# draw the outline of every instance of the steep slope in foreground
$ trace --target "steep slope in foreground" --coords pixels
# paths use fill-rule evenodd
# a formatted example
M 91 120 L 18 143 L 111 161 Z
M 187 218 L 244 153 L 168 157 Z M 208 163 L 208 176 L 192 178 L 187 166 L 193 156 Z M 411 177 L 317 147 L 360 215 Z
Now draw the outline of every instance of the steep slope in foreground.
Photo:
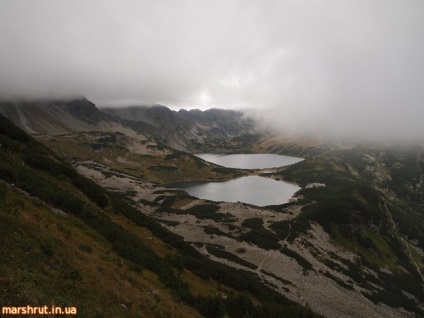
M 310 310 L 295 304 L 263 285 L 257 277 L 213 262 L 203 257 L 182 240 L 130 206 L 119 196 L 109 193 L 84 177 L 5 118 L 0 115 L 0 231 L 2 239 L 1 254 L 7 256 L 0 264 L 0 303 L 4 306 L 77 306 L 80 317 L 161 317 L 165 316 L 192 317 L 203 315 L 209 317 L 221 317 L 225 314 L 234 317 L 249 315 L 255 317 L 314 317 Z

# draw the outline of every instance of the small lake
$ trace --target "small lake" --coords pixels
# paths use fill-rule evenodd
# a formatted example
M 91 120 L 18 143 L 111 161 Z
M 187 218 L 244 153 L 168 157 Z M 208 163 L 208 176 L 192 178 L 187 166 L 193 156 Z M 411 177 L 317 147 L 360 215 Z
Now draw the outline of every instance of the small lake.
M 180 189 L 195 197 L 214 201 L 235 202 L 242 202 L 252 204 L 257 206 L 276 205 L 287 203 L 296 191 L 302 189 L 296 185 L 259 176 L 247 176 L 236 179 L 222 182 L 185 182 L 172 184 L 172 187 Z M 277 167 L 294 164 L 304 159 L 300 158 L 270 154 L 238 154 L 230 155 L 208 154 L 199 154 L 198 157 L 202 159 L 225 167 L 247 169 L 261 169 Z
M 294 157 L 281 155 L 271 154 L 234 154 L 230 155 L 212 154 L 197 154 L 196 156 L 206 161 L 214 163 L 222 166 L 231 168 L 248 169 L 260 169 L 278 167 L 290 165 L 301 161 L 305 159 Z
M 203 199 L 215 201 L 238 202 L 238 201 L 259 206 L 286 204 L 296 191 L 302 189 L 295 185 L 280 181 L 258 176 L 247 176 L 236 179 L 222 182 L 185 182 L 172 184 L 172 187 L 178 188 L 185 191 L 192 196 Z

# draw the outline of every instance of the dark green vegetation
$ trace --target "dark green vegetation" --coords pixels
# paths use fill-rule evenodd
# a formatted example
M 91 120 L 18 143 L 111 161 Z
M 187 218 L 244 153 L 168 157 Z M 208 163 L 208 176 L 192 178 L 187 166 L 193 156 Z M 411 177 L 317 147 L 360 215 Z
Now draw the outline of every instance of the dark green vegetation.
M 225 232 L 224 232 L 217 228 L 212 226 L 204 226 L 204 229 L 205 233 L 215 235 L 222 236 L 226 236 L 230 238 L 233 238 L 233 236 Z
M 248 227 L 254 230 L 259 230 L 263 229 L 263 220 L 260 218 L 248 218 L 250 219 L 246 219 L 242 222 L 242 226 Z
M 0 115 L 0 215 L 1 255 L 8 255 L 0 264 L 0 301 L 2 305 L 46 305 L 77 306 L 82 317 L 136 317 L 142 313 L 147 316 L 194 316 L 200 314 L 209 317 L 221 317 L 227 314 L 232 317 L 246 316 L 255 317 L 304 317 L 315 316 L 311 311 L 288 300 L 260 282 L 259 278 L 248 273 L 213 262 L 201 255 L 183 240 L 134 208 L 120 195 L 110 193 L 82 176 L 48 149 L 42 146 Z M 200 284 L 208 286 L 211 281 L 217 282 L 222 288 L 232 288 L 239 291 L 225 299 L 215 296 L 216 290 L 207 295 L 200 295 L 193 291 L 180 274 L 189 270 Z M 200 209 L 200 217 L 218 214 L 211 206 L 205 205 Z M 146 240 L 145 236 L 155 236 L 155 240 Z
M 291 166 L 282 171 L 281 175 L 287 180 L 296 182 L 304 188 L 298 193 L 301 198 L 297 204 L 303 205 L 301 214 L 290 223 L 291 228 L 289 233 L 289 223 L 285 221 L 272 224 L 271 228 L 281 235 L 290 235 L 288 239 L 292 240 L 310 228 L 310 221 L 318 222 L 335 242 L 361 256 L 361 263 L 371 268 L 376 272 L 377 278 L 365 272 L 359 263 L 350 262 L 342 267 L 327 260 L 326 265 L 345 274 L 358 284 L 367 289 L 364 295 L 374 302 L 382 302 L 394 307 L 403 307 L 422 316 L 424 312 L 419 308 L 420 300 L 424 299 L 422 274 L 424 270 L 423 257 L 418 254 L 414 246 L 424 248 L 424 189 L 422 183 L 424 179 L 424 150 L 422 146 L 414 145 L 406 149 L 361 147 L 345 150 L 335 150 L 309 157 L 304 161 Z M 415 300 L 403 294 L 402 290 L 415 296 Z M 320 183 L 326 185 L 315 187 L 309 185 L 313 183 Z M 392 274 L 381 271 L 382 267 L 388 268 Z M 384 289 L 374 288 L 371 282 Z
M 297 263 L 302 266 L 304 270 L 311 270 L 313 269 L 312 264 L 299 254 L 293 250 L 292 250 L 286 246 L 284 246 L 281 250 L 282 253 L 296 260 Z
M 219 213 L 219 206 L 212 203 L 197 205 L 184 210 L 172 208 L 172 204 L 176 201 L 188 195 L 184 194 L 180 194 L 180 190 L 176 196 L 164 196 L 165 199 L 162 204 L 160 208 L 155 211 L 159 212 L 163 212 L 179 214 L 190 214 L 194 216 L 199 219 L 209 219 L 217 221 L 223 221 L 228 220 L 232 216 L 229 214 Z M 164 199 L 160 195 L 156 200 Z
M 258 246 L 267 250 L 274 249 L 274 250 L 282 248 L 278 242 L 280 238 L 274 233 L 264 228 L 263 224 L 263 220 L 259 218 L 251 218 L 246 220 L 241 224 L 252 229 L 247 232 L 240 235 L 238 239 L 243 241 L 250 242 Z
M 220 258 L 224 258 L 244 266 L 248 268 L 255 269 L 257 268 L 257 266 L 251 263 L 244 260 L 245 259 L 240 258 L 233 254 L 222 249 L 217 248 L 211 245 L 207 245 L 206 248 L 209 253 L 215 256 Z

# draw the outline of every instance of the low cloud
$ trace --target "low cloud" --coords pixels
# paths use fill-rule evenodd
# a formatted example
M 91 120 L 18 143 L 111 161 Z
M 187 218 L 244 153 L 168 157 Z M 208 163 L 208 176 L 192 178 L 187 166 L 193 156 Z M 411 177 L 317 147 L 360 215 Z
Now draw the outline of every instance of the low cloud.
M 176 108 L 231 108 L 253 109 L 277 128 L 288 130 L 312 130 L 339 136 L 402 138 L 424 138 L 424 127 L 421 123 L 424 113 L 424 2 L 419 0 L 283 1 L 129 1 L 15 1 L 3 0 L 0 5 L 0 94 L 4 97 L 37 97 L 85 95 L 100 106 L 113 105 L 161 103 Z

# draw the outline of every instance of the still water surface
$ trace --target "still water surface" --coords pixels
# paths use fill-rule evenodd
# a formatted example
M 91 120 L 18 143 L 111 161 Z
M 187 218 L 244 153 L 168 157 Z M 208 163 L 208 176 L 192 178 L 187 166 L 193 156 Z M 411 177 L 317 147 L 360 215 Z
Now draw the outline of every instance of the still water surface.
M 234 154 L 230 155 L 212 154 L 198 154 L 196 156 L 206 161 L 214 163 L 222 166 L 231 168 L 248 169 L 260 169 L 278 167 L 289 165 L 302 161 L 304 159 L 295 157 L 281 155 L 271 154 Z
M 172 187 L 178 188 L 185 191 L 192 196 L 213 201 L 238 202 L 238 201 L 260 206 L 284 204 L 288 202 L 295 192 L 302 189 L 296 185 L 259 176 L 249 176 L 222 182 L 186 182 L 173 184 Z M 299 158 L 269 154 L 243 154 L 229 155 L 207 154 L 196 155 L 207 161 L 227 167 L 246 169 L 260 169 L 276 167 L 293 164 L 304 159 Z
M 185 191 L 194 197 L 216 201 L 235 202 L 239 201 L 259 206 L 274 205 L 287 203 L 294 193 L 301 189 L 298 186 L 284 182 L 258 176 L 249 176 L 222 182 L 186 182 L 173 184 L 173 186 Z

